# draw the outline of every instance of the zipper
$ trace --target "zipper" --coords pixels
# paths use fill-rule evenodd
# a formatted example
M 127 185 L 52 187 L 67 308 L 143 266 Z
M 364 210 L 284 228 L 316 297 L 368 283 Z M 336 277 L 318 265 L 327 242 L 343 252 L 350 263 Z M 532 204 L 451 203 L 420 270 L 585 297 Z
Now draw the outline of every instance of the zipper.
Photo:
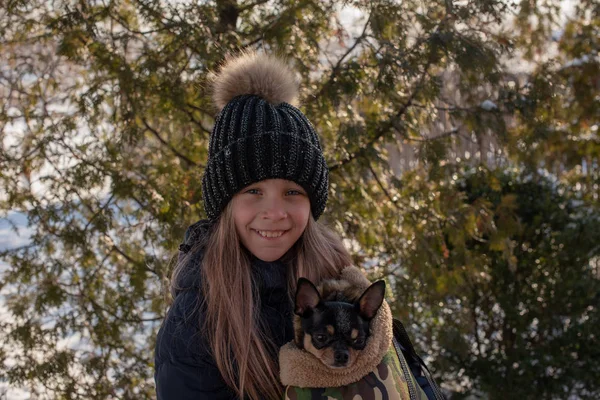
M 398 320 L 394 318 L 393 323 L 394 336 L 399 335 L 403 340 L 405 344 L 409 348 L 409 352 L 412 353 L 412 357 L 419 363 L 419 366 L 429 385 L 432 390 L 435 400 L 446 400 L 446 398 L 434 380 L 429 370 L 423 361 L 415 352 L 411 342 L 402 323 Z M 397 353 L 402 354 L 397 341 L 395 337 L 394 337 L 393 342 Z
M 402 369 L 406 380 L 409 393 L 410 400 L 417 400 L 416 388 L 412 385 L 417 384 L 413 380 L 408 366 L 404 358 L 401 350 L 399 347 L 395 338 L 392 339 L 395 349 Z
M 429 371 L 424 368 L 421 368 L 422 371 L 434 393 L 435 399 L 438 400 L 445 400 L 445 397 L 436 383 L 431 376 L 429 372 Z

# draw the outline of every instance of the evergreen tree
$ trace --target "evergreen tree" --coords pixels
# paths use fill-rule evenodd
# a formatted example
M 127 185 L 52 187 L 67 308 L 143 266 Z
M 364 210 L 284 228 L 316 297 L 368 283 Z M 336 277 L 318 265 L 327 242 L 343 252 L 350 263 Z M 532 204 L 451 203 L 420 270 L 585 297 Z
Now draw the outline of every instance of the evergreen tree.
M 599 369 L 593 325 L 598 323 L 598 265 L 597 230 L 599 170 L 598 110 L 599 8 L 593 1 L 581 1 L 559 36 L 559 2 L 445 1 L 420 2 L 303 0 L 181 2 L 152 0 L 76 1 L 9 0 L 0 4 L 0 138 L 0 209 L 6 222 L 24 214 L 32 233 L 26 246 L 1 250 L 1 301 L 8 311 L 0 322 L 0 378 L 11 386 L 22 387 L 41 398 L 153 398 L 153 341 L 170 299 L 163 294 L 185 227 L 203 217 L 200 184 L 215 112 L 208 91 L 208 77 L 228 52 L 249 47 L 285 55 L 300 73 L 302 108 L 319 131 L 331 171 L 330 201 L 323 219 L 347 239 L 358 265 L 394 283 L 393 306 L 417 341 L 435 360 L 436 372 L 455 395 L 478 394 L 494 398 L 506 392 L 508 381 L 522 397 L 564 398 L 566 392 L 589 398 L 599 395 L 593 379 Z M 389 149 L 398 142 L 415 146 L 419 152 L 418 166 L 395 175 Z M 473 173 L 451 156 L 458 143 L 472 140 L 481 145 L 480 157 L 467 162 L 481 172 Z M 504 151 L 503 169 L 518 168 L 529 180 L 512 173 L 485 169 L 488 140 Z M 524 81 L 514 79 L 508 59 L 530 63 Z M 350 9 L 359 15 L 351 31 L 339 16 Z M 451 128 L 440 130 L 437 126 L 443 115 Z

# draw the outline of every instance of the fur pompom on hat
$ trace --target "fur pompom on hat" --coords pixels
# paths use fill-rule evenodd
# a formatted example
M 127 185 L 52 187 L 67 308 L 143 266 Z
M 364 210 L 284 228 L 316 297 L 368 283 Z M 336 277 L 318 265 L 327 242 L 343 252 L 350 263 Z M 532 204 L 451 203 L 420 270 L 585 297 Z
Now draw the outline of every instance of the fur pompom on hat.
M 305 189 L 310 200 L 312 214 L 315 220 L 323 213 L 326 204 L 328 189 L 328 170 L 317 134 L 313 126 L 303 113 L 291 103 L 296 101 L 298 94 L 298 83 L 293 72 L 284 61 L 274 56 L 246 51 L 234 56 L 227 57 L 219 72 L 212 77 L 213 99 L 219 111 L 210 137 L 209 158 L 202 180 L 204 206 L 209 219 L 214 222 L 234 195 L 248 185 L 267 179 L 286 179 L 296 183 Z
M 219 111 L 223 109 L 229 101 L 240 95 L 249 94 L 260 96 L 273 105 L 278 105 L 282 103 L 289 103 L 297 106 L 298 88 L 298 82 L 294 74 L 282 60 L 274 56 L 252 52 L 243 52 L 237 57 L 228 56 L 219 74 L 213 76 L 213 101 Z

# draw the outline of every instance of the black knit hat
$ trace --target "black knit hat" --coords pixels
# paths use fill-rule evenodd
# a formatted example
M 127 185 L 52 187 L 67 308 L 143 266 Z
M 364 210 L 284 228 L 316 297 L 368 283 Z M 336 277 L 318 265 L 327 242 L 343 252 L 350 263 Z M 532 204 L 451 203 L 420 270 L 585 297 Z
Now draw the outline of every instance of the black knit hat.
M 202 182 L 204 206 L 209 220 L 216 221 L 229 201 L 238 191 L 251 184 L 262 180 L 279 178 L 295 182 L 306 190 L 311 203 L 311 212 L 316 221 L 326 206 L 328 190 L 328 170 L 317 134 L 313 126 L 301 111 L 291 104 L 297 96 L 297 83 L 291 70 L 280 59 L 262 54 L 247 52 L 228 60 L 214 80 L 214 101 L 220 110 L 210 137 L 209 156 Z

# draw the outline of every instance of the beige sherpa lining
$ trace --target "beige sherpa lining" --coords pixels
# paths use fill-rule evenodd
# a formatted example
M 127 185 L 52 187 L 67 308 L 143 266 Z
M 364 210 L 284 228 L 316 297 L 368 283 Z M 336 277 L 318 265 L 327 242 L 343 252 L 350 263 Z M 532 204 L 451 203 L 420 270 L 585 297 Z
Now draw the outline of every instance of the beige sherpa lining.
M 281 384 L 299 387 L 337 387 L 347 385 L 358 381 L 363 377 L 374 370 L 390 347 L 393 333 L 392 328 L 392 313 L 385 299 L 375 317 L 371 320 L 370 333 L 365 349 L 361 351 L 355 363 L 351 367 L 340 369 L 329 368 L 307 351 L 298 348 L 293 341 L 282 346 L 279 353 Z M 354 292 L 361 294 L 371 284 L 357 267 L 351 266 L 346 268 L 341 272 L 340 280 L 349 282 L 351 287 L 360 288 Z M 323 285 L 320 285 L 319 289 L 323 290 Z

